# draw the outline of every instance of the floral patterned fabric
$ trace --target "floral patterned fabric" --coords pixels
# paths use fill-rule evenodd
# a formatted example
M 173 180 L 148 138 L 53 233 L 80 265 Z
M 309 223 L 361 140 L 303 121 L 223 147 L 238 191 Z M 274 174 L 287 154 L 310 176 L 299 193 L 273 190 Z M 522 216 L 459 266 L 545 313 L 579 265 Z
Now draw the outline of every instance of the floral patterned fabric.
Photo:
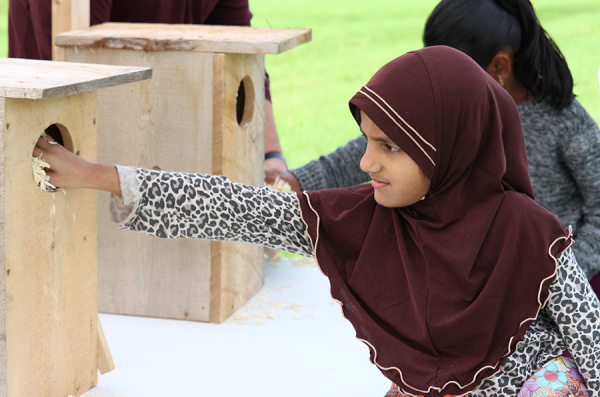
M 526 381 L 517 397 L 589 397 L 583 378 L 579 372 L 576 365 L 571 359 L 563 357 L 559 357 L 551 360 L 541 368 L 533 374 L 531 378 Z M 397 386 L 393 383 L 391 389 L 386 393 L 385 397 L 424 397 L 422 396 L 414 396 L 404 392 Z M 443 397 L 453 397 L 455 396 L 447 395 Z
M 588 391 L 583 378 L 576 365 L 572 360 L 565 357 L 559 357 L 549 362 L 536 372 L 533 375 L 530 379 L 525 382 L 518 396 L 519 397 L 560 397 L 564 396 L 571 397 L 588 397 Z

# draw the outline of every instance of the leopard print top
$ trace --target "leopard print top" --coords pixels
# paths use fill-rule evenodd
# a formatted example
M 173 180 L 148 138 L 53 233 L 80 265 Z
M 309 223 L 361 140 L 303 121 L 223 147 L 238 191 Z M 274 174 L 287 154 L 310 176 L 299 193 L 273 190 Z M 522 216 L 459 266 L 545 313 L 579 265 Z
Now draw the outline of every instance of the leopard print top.
M 314 258 L 314 251 L 294 193 L 272 191 L 264 187 L 256 187 L 233 183 L 223 176 L 167 172 L 117 166 L 121 183 L 123 197 L 113 196 L 111 202 L 111 216 L 120 228 L 133 230 L 163 238 L 192 238 L 249 242 Z M 550 298 L 526 333 L 523 341 L 518 344 L 517 351 L 503 362 L 500 370 L 492 377 L 482 381 L 476 389 L 466 396 L 490 397 L 495 396 L 516 396 L 527 379 L 550 359 L 561 355 L 566 347 L 573 356 L 592 396 L 597 396 L 600 389 L 600 304 L 573 255 L 572 250 L 568 249 L 558 257 L 557 277 L 550 287 Z

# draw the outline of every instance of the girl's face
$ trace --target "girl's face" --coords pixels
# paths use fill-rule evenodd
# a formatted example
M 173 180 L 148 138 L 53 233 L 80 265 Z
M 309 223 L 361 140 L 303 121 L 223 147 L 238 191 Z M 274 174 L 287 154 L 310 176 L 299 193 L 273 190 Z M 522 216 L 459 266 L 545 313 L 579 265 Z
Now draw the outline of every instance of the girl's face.
M 360 164 L 362 170 L 370 175 L 375 193 L 374 197 L 377 203 L 386 207 L 403 207 L 411 205 L 419 201 L 429 190 L 430 182 L 416 163 L 378 127 L 374 123 L 364 112 L 360 110 L 361 120 L 360 127 L 368 142 L 367 148 Z

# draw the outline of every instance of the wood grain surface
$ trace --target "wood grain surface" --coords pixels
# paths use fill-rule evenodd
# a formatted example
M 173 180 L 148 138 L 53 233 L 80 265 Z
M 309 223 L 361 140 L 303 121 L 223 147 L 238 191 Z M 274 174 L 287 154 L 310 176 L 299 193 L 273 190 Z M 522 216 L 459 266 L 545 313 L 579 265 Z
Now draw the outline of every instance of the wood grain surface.
M 45 99 L 74 94 L 134 82 L 151 78 L 153 72 L 148 68 L 85 64 L 9 58 L 0 58 L 0 97 L 36 99 Z
M 89 28 L 60 34 L 56 36 L 56 45 L 62 47 L 85 48 L 100 48 L 123 49 L 143 51 L 183 51 L 252 54 L 278 54 L 311 41 L 311 30 L 293 29 L 274 29 L 233 26 L 203 25 L 150 24 L 134 23 L 106 23 Z

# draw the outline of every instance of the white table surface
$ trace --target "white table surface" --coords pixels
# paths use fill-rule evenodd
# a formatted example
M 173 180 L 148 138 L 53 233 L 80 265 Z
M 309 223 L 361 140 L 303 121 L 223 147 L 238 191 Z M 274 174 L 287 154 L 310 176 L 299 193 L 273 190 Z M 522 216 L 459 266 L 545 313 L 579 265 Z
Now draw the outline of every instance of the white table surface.
M 383 397 L 391 384 L 369 361 L 368 348 L 355 338 L 355 333 L 349 322 L 343 318 L 339 305 L 330 298 L 328 281 L 312 261 L 305 259 L 285 259 L 266 262 L 264 287 L 252 300 L 221 325 L 205 323 L 105 314 L 99 315 L 117 368 L 99 378 L 98 386 L 85 393 L 81 397 L 193 397 L 197 396 L 284 397 Z

